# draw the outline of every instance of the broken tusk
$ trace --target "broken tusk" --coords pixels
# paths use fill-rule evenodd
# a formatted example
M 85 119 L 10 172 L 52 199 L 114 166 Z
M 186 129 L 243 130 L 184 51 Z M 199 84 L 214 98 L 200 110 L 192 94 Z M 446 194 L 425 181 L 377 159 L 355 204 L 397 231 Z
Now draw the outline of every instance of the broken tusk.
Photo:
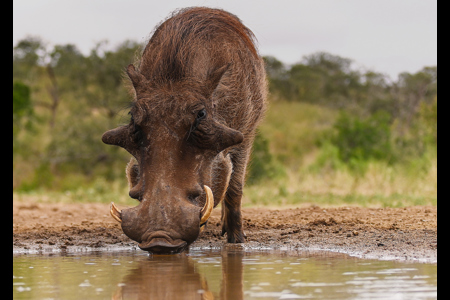
M 203 225 L 209 218 L 213 209 L 214 203 L 214 198 L 213 194 L 211 190 L 208 186 L 204 185 L 204 189 L 206 194 L 206 201 L 204 206 L 201 211 L 200 215 L 201 217 L 200 221 L 200 225 Z
M 122 223 L 121 215 L 121 211 L 117 208 L 113 202 L 111 202 L 110 211 L 111 216 L 117 221 L 121 223 Z

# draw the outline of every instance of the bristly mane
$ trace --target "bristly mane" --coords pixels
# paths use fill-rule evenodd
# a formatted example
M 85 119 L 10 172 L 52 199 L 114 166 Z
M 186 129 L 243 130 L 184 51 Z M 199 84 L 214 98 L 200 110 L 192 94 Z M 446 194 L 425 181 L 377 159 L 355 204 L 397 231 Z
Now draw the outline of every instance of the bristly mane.
M 236 16 L 222 10 L 203 7 L 194 7 L 177 10 L 171 17 L 158 26 L 143 52 L 140 68 L 140 72 L 148 79 L 158 82 L 168 82 L 179 81 L 189 77 L 198 77 L 198 73 L 211 72 L 210 68 L 226 63 L 223 59 L 225 53 L 232 49 L 237 49 L 242 52 L 250 51 L 256 59 L 258 56 L 254 41 L 256 40 L 251 30 L 244 26 Z M 199 65 L 203 66 L 203 70 L 199 70 Z

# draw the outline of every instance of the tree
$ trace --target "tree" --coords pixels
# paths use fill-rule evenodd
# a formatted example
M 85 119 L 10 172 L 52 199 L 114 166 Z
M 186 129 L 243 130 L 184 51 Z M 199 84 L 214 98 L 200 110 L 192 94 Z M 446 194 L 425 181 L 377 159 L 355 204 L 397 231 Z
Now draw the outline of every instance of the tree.
M 437 92 L 437 67 L 426 67 L 421 70 L 413 74 L 405 72 L 400 74 L 397 86 L 397 90 L 398 106 L 399 117 L 406 128 L 410 126 L 414 116 L 416 115 L 422 102 L 428 103 L 432 103 Z M 404 127 L 401 131 L 405 131 Z
M 58 76 L 60 80 L 60 84 L 61 92 L 67 91 L 71 93 L 76 92 L 76 93 L 80 92 L 80 87 L 84 87 L 87 83 L 88 61 L 74 44 L 67 44 L 65 45 L 56 45 L 50 55 L 51 58 L 50 65 Z
M 13 49 L 13 78 L 19 78 L 22 80 L 32 81 L 33 76 L 35 75 L 33 71 L 35 70 L 38 65 L 42 65 L 43 61 L 43 57 L 46 52 L 46 48 L 42 40 L 37 37 L 29 36 L 24 39 L 20 40 L 17 45 Z
M 322 102 L 324 95 L 324 90 L 325 82 L 323 73 L 319 70 L 304 64 L 294 64 L 288 72 L 289 76 L 289 97 L 298 101 L 302 101 L 314 103 Z
M 17 81 L 13 83 L 13 153 L 14 151 L 18 136 L 21 130 L 25 128 L 30 128 L 31 124 L 29 119 L 33 114 L 33 108 L 31 102 L 30 92 L 30 88 L 26 85 L 21 82 Z
M 124 72 L 126 66 L 134 62 L 136 54 L 140 46 L 136 43 L 131 41 L 126 41 L 117 47 L 114 51 L 110 51 L 103 49 L 105 43 L 98 44 L 96 48 L 92 50 L 88 58 L 89 66 L 88 76 L 89 84 L 93 84 L 97 88 L 87 90 L 86 96 L 90 105 L 107 111 L 107 115 L 111 119 L 116 116 L 117 112 L 129 103 L 129 96 L 124 86 Z
M 304 101 L 319 104 L 324 104 L 333 107 L 344 107 L 357 101 L 361 87 L 361 77 L 360 73 L 351 69 L 352 60 L 324 52 L 319 52 L 310 55 L 304 56 L 301 62 L 292 66 L 286 73 L 285 85 L 281 89 L 286 98 L 293 101 Z
M 395 103 L 395 99 L 392 95 L 391 88 L 392 90 L 392 84 L 388 76 L 384 74 L 371 71 L 367 71 L 362 77 L 362 83 L 359 95 L 359 101 L 360 107 L 364 108 L 366 114 L 372 114 L 378 111 L 383 111 L 388 112 L 393 119 L 397 114 L 397 108 Z
M 351 69 L 352 60 L 335 55 L 325 52 L 319 52 L 304 56 L 302 62 L 302 63 L 316 69 L 319 69 L 332 76 L 338 73 L 350 73 Z

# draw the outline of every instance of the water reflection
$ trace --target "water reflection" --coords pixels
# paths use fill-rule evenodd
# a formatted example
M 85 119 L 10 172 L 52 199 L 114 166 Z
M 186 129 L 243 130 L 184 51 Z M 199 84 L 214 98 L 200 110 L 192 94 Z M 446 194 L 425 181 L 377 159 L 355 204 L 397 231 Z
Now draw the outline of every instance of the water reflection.
M 116 300 L 121 299 L 197 299 L 208 300 L 215 299 L 213 292 L 208 287 L 207 274 L 200 274 L 195 264 L 203 262 L 195 262 L 196 258 L 188 255 L 181 254 L 179 255 L 159 255 L 151 256 L 146 260 L 140 261 L 137 267 L 132 270 L 122 281 L 123 282 L 113 295 L 112 299 Z M 224 250 L 221 255 L 221 257 L 209 258 L 209 263 L 214 262 L 221 263 L 221 269 L 222 277 L 220 293 L 220 299 L 230 299 L 239 300 L 243 299 L 243 252 L 230 251 Z
M 200 275 L 196 270 L 194 262 L 190 257 L 182 254 L 178 255 L 166 255 L 150 256 L 148 260 L 139 261 L 138 267 L 134 269 L 123 279 L 123 283 L 114 294 L 112 299 L 116 300 L 121 299 L 206 299 L 204 300 L 214 299 L 212 292 L 209 290 L 207 282 L 204 276 Z
M 224 250 L 222 253 L 222 274 L 221 295 L 221 299 L 234 299 L 239 300 L 243 299 L 243 261 L 244 253 L 240 251 L 232 251 Z
M 210 250 L 196 250 L 177 255 L 167 256 L 149 256 L 141 251 L 112 252 L 47 256 L 43 255 L 33 255 L 13 256 L 13 299 L 199 299 L 323 299 L 433 299 L 437 297 L 437 266 L 429 264 L 417 264 L 388 261 L 364 260 L 327 252 L 319 252 L 253 251 L 226 246 L 222 249 Z

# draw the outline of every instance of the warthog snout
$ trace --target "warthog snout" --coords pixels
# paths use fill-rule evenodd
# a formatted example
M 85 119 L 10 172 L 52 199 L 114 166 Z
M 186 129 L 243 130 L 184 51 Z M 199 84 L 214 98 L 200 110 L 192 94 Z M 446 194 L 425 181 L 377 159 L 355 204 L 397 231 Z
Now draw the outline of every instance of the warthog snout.
M 191 205 L 171 210 L 173 220 L 169 223 L 168 212 L 164 207 L 159 206 L 159 211 L 144 211 L 150 209 L 150 205 L 146 205 L 145 201 L 136 207 L 122 210 L 118 209 L 114 203 L 111 203 L 110 209 L 110 213 L 113 218 L 122 224 L 122 228 L 125 234 L 132 239 L 138 242 L 141 249 L 156 254 L 166 254 L 179 253 L 186 249 L 188 245 L 192 243 L 204 229 L 213 209 L 214 203 L 214 198 L 211 189 L 205 185 L 204 188 L 206 200 L 205 204 L 201 210 L 196 206 Z M 195 227 L 189 226 L 182 226 L 188 223 L 199 224 Z M 183 217 L 184 222 L 180 223 L 175 221 Z M 152 205 L 151 209 L 158 210 L 158 206 Z M 150 219 L 162 219 L 162 221 Z M 165 228 L 163 230 L 157 228 Z

